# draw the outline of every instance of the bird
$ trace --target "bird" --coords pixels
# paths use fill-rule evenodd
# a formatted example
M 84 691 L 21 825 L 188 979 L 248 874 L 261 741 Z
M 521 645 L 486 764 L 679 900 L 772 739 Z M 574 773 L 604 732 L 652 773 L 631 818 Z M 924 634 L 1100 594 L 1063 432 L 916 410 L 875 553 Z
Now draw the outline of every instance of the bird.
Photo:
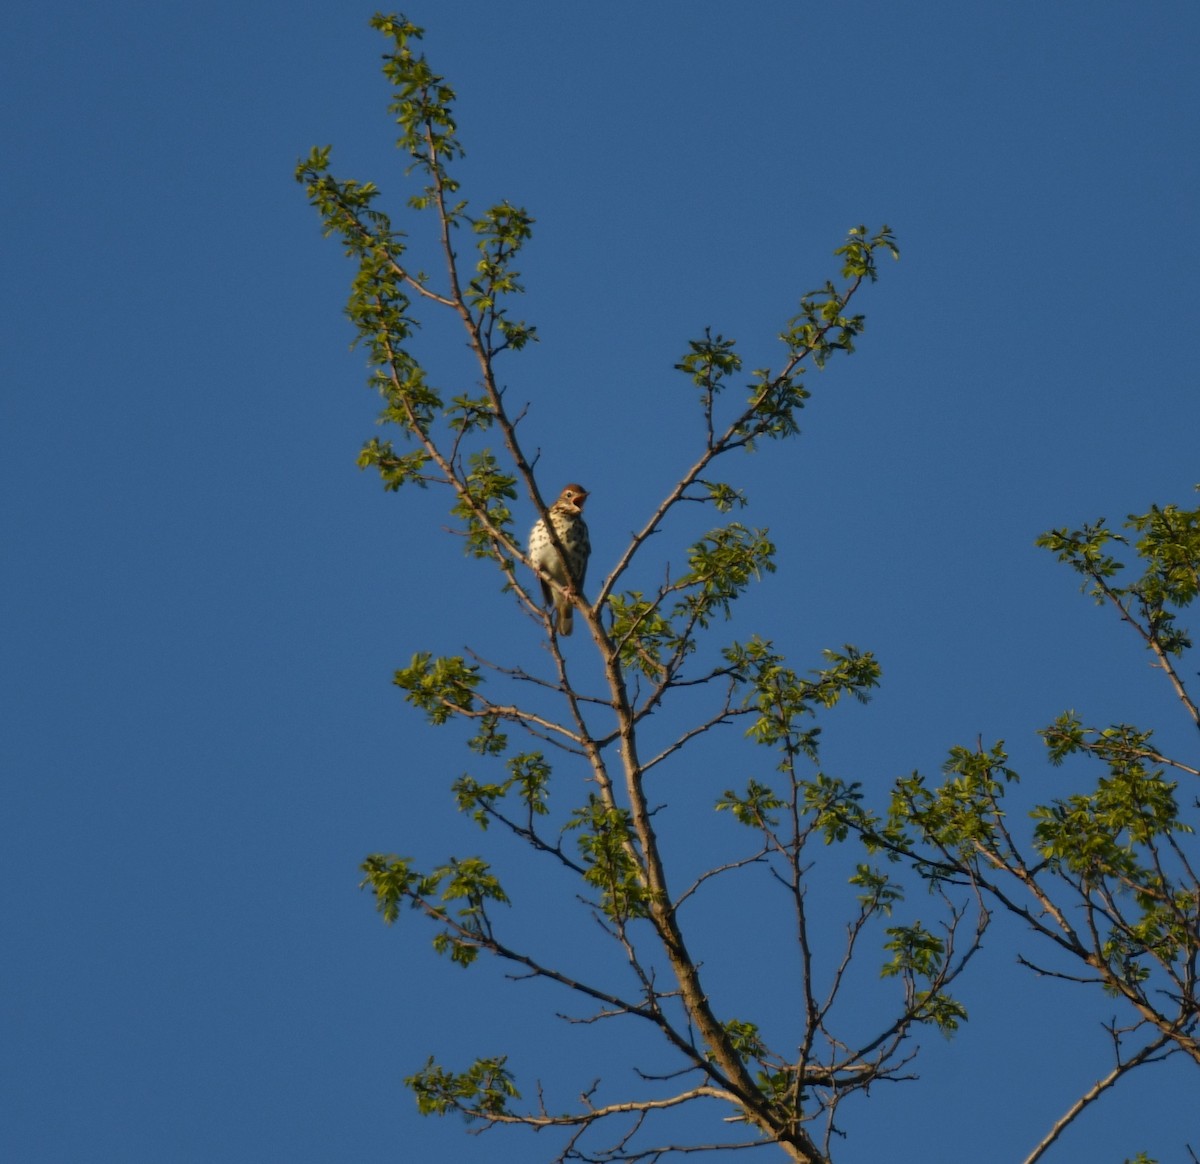
M 581 486 L 573 483 L 566 486 L 548 512 L 554 530 L 566 556 L 566 564 L 552 541 L 544 520 L 540 519 L 535 523 L 529 538 L 528 558 L 539 574 L 544 601 L 554 606 L 551 627 L 558 635 L 569 636 L 573 629 L 573 608 L 571 598 L 581 593 L 584 584 L 590 549 L 588 530 L 581 511 L 589 493 Z M 546 575 L 563 589 L 554 588 L 542 575 Z

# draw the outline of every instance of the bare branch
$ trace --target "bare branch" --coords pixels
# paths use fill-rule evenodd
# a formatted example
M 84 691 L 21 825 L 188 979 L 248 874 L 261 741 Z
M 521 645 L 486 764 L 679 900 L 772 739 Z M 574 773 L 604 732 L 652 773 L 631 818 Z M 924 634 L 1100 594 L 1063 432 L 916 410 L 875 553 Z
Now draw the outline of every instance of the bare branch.
M 1042 1140 L 1026 1158 L 1023 1164 L 1035 1164 L 1079 1115 L 1124 1075 L 1139 1065 L 1164 1057 L 1157 1054 L 1169 1043 L 1168 1037 L 1161 1035 L 1129 1059 L 1118 1063 L 1109 1074 L 1099 1080 L 1072 1105 L 1056 1123 Z

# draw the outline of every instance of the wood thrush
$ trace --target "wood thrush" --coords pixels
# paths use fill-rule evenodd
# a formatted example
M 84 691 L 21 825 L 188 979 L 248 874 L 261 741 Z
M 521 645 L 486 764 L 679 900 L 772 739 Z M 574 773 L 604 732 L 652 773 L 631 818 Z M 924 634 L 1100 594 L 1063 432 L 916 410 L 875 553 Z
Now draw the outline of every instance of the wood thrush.
M 590 549 L 588 530 L 582 515 L 582 507 L 589 494 L 579 484 L 569 484 L 562 491 L 558 499 L 549 510 L 549 517 L 566 557 L 566 562 L 555 547 L 543 520 L 539 520 L 532 529 L 529 541 L 529 557 L 534 566 L 564 589 L 565 593 L 554 588 L 543 578 L 539 578 L 545 603 L 553 605 L 552 628 L 560 635 L 569 636 L 573 629 L 573 611 L 571 596 L 581 594 L 585 579 Z

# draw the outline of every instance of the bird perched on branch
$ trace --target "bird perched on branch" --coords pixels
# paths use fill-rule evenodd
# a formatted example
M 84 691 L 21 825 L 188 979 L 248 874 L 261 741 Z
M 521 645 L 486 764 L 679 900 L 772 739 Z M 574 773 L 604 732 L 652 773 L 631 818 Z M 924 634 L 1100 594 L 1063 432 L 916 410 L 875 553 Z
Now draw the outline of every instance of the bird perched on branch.
M 529 559 L 542 574 L 549 576 L 562 590 L 554 588 L 543 578 L 539 578 L 545 602 L 554 606 L 552 627 L 560 635 L 569 636 L 573 629 L 573 611 L 571 597 L 582 593 L 590 551 L 588 531 L 582 515 L 582 507 L 589 494 L 579 484 L 568 484 L 548 512 L 566 559 L 566 563 L 554 544 L 544 521 L 540 520 L 533 526 L 529 541 Z

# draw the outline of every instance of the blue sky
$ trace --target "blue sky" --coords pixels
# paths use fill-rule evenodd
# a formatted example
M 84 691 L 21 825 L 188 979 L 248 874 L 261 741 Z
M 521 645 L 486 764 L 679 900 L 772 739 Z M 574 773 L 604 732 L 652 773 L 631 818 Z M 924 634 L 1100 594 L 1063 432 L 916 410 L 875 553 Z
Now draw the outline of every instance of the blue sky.
M 299 156 L 333 142 L 335 171 L 380 183 L 398 208 L 407 196 L 368 6 L 215 2 L 200 7 L 116 1 L 100 10 L 70 1 L 11 9 L 0 49 L 4 130 L 0 459 L 4 495 L 3 970 L 0 1156 L 19 1161 L 407 1160 L 520 1162 L 553 1154 L 520 1138 L 467 1140 L 458 1121 L 422 1121 L 400 1081 L 435 1051 L 452 1062 L 505 1047 L 531 1072 L 568 1072 L 579 1056 L 549 1012 L 566 1004 L 482 967 L 464 976 L 434 958 L 418 925 L 385 930 L 355 883 L 365 853 L 399 850 L 428 863 L 479 844 L 453 811 L 447 785 L 469 762 L 450 736 L 432 735 L 389 683 L 414 650 L 505 649 L 529 630 L 441 527 L 434 505 L 387 495 L 353 463 L 376 412 L 342 311 L 349 270 L 291 177 Z M 458 90 L 465 190 L 477 205 L 507 197 L 538 221 L 523 272 L 542 343 L 505 367 L 551 492 L 569 478 L 587 484 L 595 563 L 607 562 L 687 460 L 686 390 L 671 366 L 706 325 L 737 338 L 749 368 L 769 364 L 799 295 L 837 270 L 830 254 L 853 224 L 892 225 L 904 252 L 864 300 L 869 323 L 858 354 L 815 378 L 802 441 L 737 466 L 780 550 L 779 569 L 747 603 L 748 617 L 807 668 L 823 647 L 852 642 L 881 656 L 885 684 L 874 702 L 830 721 L 826 766 L 875 788 L 916 767 L 933 774 L 950 744 L 1005 737 L 1018 767 L 1040 793 L 1056 787 L 1033 732 L 1064 708 L 1163 727 L 1165 739 L 1192 748 L 1134 643 L 1032 541 L 1044 528 L 1193 500 L 1200 416 L 1192 350 L 1200 291 L 1197 233 L 1200 10 L 1190 3 L 757 4 L 458 2 L 409 6 L 433 63 Z M 1100 1010 L 1015 972 L 1003 947 L 964 993 L 976 1020 L 950 1045 L 927 1037 L 920 1083 L 872 1096 L 838 1159 L 853 1164 L 906 1143 L 929 1159 L 1019 1160 L 1107 1060 Z M 1124 1083 L 1075 1129 L 1057 1159 L 1121 1160 L 1139 1150 L 1176 1161 L 1194 1127 L 1195 1074 L 1172 1062 Z M 452 380 L 459 339 L 431 325 L 431 365 Z

